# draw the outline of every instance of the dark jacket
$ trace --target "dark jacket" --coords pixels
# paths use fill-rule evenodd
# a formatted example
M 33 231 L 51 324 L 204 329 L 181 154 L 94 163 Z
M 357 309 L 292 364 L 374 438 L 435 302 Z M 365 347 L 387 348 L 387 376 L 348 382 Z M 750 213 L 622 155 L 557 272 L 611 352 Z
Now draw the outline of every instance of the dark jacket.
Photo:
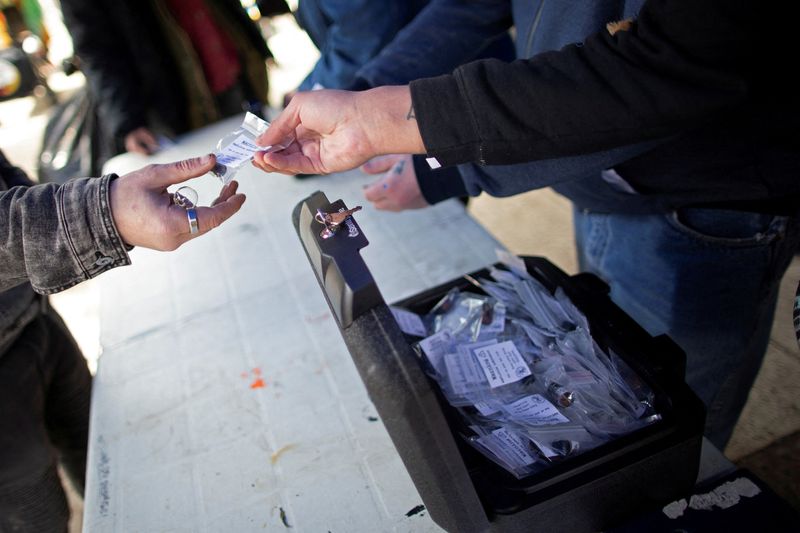
M 144 126 L 153 127 L 153 120 L 157 119 L 173 133 L 182 133 L 198 125 L 193 123 L 190 114 L 204 111 L 188 109 L 189 93 L 200 91 L 205 82 L 194 54 L 181 54 L 174 52 L 176 32 L 169 32 L 170 38 L 165 34 L 165 7 L 157 0 L 61 0 L 64 21 L 73 39 L 76 54 L 81 58 L 81 67 L 88 79 L 90 87 L 98 102 L 101 119 L 105 128 L 118 138 L 122 138 L 132 130 Z M 238 0 L 214 0 L 208 2 L 209 7 L 233 27 L 238 29 L 237 34 L 262 61 L 263 76 L 266 77 L 264 61 L 270 54 L 257 26 L 249 19 Z M 186 69 L 200 73 L 196 83 L 187 83 Z M 248 97 L 264 101 L 266 94 L 252 94 Z M 208 117 L 210 123 L 215 117 Z
M 783 70 L 767 68 L 766 57 L 791 65 L 789 16 L 769 24 L 753 24 L 758 14 L 753 1 L 690 0 L 652 0 L 643 7 L 632 29 L 612 36 L 604 30 L 582 42 L 509 65 L 491 61 L 473 63 L 457 69 L 454 75 L 412 82 L 412 95 L 423 138 L 429 153 L 446 165 L 470 161 L 486 164 L 505 164 L 595 153 L 652 139 L 655 145 L 644 153 L 614 164 L 615 170 L 641 194 L 629 194 L 627 208 L 614 205 L 612 210 L 639 211 L 644 203 L 650 208 L 667 209 L 685 205 L 713 205 L 772 212 L 793 212 L 800 195 L 798 133 L 799 114 L 793 86 L 784 79 Z M 567 16 L 559 27 L 545 20 L 546 9 L 560 6 L 566 13 L 576 5 L 532 0 L 505 4 L 526 4 L 535 33 L 527 33 L 524 24 L 518 26 L 518 46 L 522 35 L 534 48 L 558 42 L 558 34 L 549 42 L 545 35 L 574 21 Z M 570 198 L 584 200 L 609 185 L 597 178 L 566 193 Z M 609 201 L 600 195 L 599 206 Z

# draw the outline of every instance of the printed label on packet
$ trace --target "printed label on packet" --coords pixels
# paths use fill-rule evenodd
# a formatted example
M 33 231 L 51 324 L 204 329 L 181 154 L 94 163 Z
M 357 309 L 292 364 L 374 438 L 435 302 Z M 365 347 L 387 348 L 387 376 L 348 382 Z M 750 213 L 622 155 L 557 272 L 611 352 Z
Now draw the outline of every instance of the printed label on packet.
M 494 407 L 488 403 L 484 401 L 474 402 L 474 407 L 478 410 L 480 414 L 484 416 L 488 416 L 498 412 L 498 409 Z
M 420 337 L 425 337 L 427 332 L 420 316 L 412 312 L 398 307 L 390 306 L 390 309 L 402 331 L 407 334 Z
M 500 428 L 495 430 L 491 433 L 492 441 L 490 445 L 493 452 L 499 455 L 504 459 L 519 467 L 527 466 L 536 462 L 536 458 L 529 452 L 529 446 L 526 438 L 519 435 L 505 428 Z
M 443 367 L 443 359 L 445 355 L 449 350 L 452 343 L 452 338 L 448 331 L 443 330 L 420 341 L 419 345 L 431 365 L 438 373 L 442 374 L 446 373 Z
M 455 393 L 461 395 L 475 389 L 485 383 L 485 379 L 482 375 L 480 368 L 472 355 L 468 350 L 463 350 L 460 345 L 457 353 L 452 353 L 444 355 L 444 361 L 447 375 L 452 388 Z
M 249 139 L 245 134 L 239 136 L 217 153 L 217 164 L 229 167 L 237 167 L 252 158 L 256 151 L 263 150 L 264 147 L 259 146 Z
M 491 388 L 494 388 L 518 381 L 531 374 L 531 371 L 512 341 L 507 341 L 500 343 L 475 349 L 473 352 L 489 383 Z
M 533 425 L 554 425 L 569 422 L 569 419 L 559 412 L 557 408 L 545 398 L 537 393 L 523 398 L 512 403 L 504 405 L 504 409 L 508 412 L 509 416 L 514 420 L 527 422 Z

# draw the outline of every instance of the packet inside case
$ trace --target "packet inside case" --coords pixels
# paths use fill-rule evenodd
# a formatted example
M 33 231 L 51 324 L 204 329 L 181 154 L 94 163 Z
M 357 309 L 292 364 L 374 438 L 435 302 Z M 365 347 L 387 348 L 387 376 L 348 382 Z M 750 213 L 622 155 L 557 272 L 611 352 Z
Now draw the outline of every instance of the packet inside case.
M 507 269 L 490 268 L 491 279 L 469 280 L 485 294 L 452 289 L 426 314 L 421 316 L 397 307 L 391 309 L 404 333 L 424 338 L 413 345 L 427 374 L 435 381 L 447 402 L 456 409 L 461 420 L 461 436 L 473 447 L 518 478 L 526 477 L 568 457 L 572 457 L 659 420 L 660 416 L 654 409 L 654 393 L 614 351 L 604 351 L 592 338 L 588 321 L 559 287 L 553 294 L 522 267 L 517 258 L 505 257 L 502 262 Z

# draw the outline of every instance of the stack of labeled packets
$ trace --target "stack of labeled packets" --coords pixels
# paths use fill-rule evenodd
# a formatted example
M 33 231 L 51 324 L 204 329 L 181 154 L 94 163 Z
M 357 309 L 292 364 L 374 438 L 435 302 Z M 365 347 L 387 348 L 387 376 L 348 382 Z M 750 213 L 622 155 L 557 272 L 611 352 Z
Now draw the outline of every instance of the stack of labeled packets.
M 477 282 L 487 295 L 451 290 L 424 318 L 397 307 L 392 309 L 403 331 L 424 338 L 413 346 L 424 362 L 425 370 L 438 384 L 446 400 L 459 411 L 468 430 L 464 436 L 475 448 L 519 478 L 538 472 L 552 463 L 578 454 L 660 419 L 653 409 L 653 393 L 617 355 L 603 351 L 592 339 L 587 320 L 559 288 L 553 295 L 525 270 L 518 258 L 505 258 L 508 270 L 491 268 L 492 280 L 482 279 Z

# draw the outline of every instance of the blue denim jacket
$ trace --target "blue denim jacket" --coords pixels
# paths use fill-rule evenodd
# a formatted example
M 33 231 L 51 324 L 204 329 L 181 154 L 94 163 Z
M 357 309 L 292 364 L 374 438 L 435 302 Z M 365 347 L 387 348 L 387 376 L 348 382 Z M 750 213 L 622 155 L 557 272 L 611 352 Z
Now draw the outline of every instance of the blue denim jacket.
M 320 51 L 320 57 L 312 71 L 300 85 L 299 90 L 304 91 L 310 90 L 317 84 L 327 88 L 345 88 L 350 86 L 358 69 L 376 55 L 426 4 L 428 0 L 394 0 L 378 2 L 371 0 L 301 0 L 295 13 L 296 22 L 303 28 Z
M 108 175 L 98 179 L 86 178 L 74 179 L 60 186 L 55 184 L 32 185 L 23 172 L 12 166 L 0 151 L 0 236 L 3 244 L 0 248 L 0 336 L 0 354 L 41 308 L 41 300 L 33 293 L 50 294 L 64 290 L 112 268 L 130 264 L 128 255 L 111 216 L 109 200 L 109 183 L 116 176 Z
M 448 73 L 452 67 L 473 59 L 489 57 L 511 60 L 514 55 L 513 46 L 507 32 L 509 24 L 499 26 L 489 35 L 483 36 L 478 46 L 460 46 L 448 24 L 439 24 L 430 30 L 431 41 L 423 41 L 391 57 L 391 65 L 386 65 L 379 59 L 381 50 L 403 32 L 405 27 L 427 10 L 429 5 L 438 4 L 429 0 L 393 0 L 378 2 L 371 0 L 301 0 L 294 16 L 320 51 L 320 58 L 312 71 L 300 85 L 299 90 L 311 90 L 317 83 L 325 88 L 346 89 L 360 89 L 393 83 L 406 83 L 416 78 Z M 421 55 L 434 54 L 439 59 L 432 63 L 421 60 Z M 383 67 L 389 69 L 391 76 L 384 79 L 380 71 Z M 469 13 L 470 19 L 476 15 Z

